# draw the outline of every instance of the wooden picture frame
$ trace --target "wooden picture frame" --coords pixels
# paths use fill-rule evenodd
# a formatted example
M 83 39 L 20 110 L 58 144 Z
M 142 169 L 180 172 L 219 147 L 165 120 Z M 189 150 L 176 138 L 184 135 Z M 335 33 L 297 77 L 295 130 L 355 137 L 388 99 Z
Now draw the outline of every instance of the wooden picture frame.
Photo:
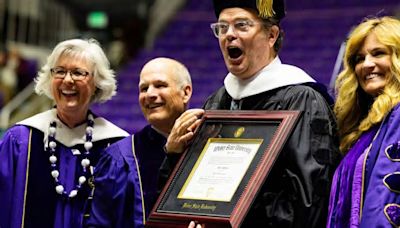
M 299 111 L 240 111 L 218 110 L 207 110 L 190 146 L 185 152 L 178 163 L 151 212 L 146 227 L 187 227 L 190 221 L 195 221 L 206 225 L 206 228 L 213 227 L 240 227 L 256 196 L 284 146 L 294 127 L 300 113 Z

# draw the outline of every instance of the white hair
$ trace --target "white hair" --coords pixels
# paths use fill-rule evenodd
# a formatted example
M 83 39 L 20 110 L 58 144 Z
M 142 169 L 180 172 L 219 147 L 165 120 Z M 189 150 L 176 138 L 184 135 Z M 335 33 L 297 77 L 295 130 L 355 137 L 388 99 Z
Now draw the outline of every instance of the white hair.
M 78 39 L 71 39 L 59 43 L 56 46 L 48 57 L 45 65 L 41 69 L 35 79 L 36 84 L 35 91 L 38 95 L 44 94 L 51 99 L 54 99 L 51 91 L 51 74 L 50 69 L 53 68 L 59 59 L 66 56 L 75 58 L 79 58 L 93 65 L 93 74 L 96 90 L 91 102 L 103 102 L 108 100 L 116 94 L 116 84 L 115 73 L 110 67 L 109 61 L 97 40 L 93 39 L 86 40 Z

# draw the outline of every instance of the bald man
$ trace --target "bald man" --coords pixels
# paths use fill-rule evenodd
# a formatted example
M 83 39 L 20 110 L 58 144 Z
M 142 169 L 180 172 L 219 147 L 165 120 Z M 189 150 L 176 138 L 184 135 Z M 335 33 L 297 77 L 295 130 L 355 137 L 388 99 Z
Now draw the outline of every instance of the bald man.
M 155 58 L 144 65 L 140 74 L 139 89 L 139 103 L 143 114 L 149 124 L 137 133 L 110 146 L 101 158 L 95 172 L 95 188 L 92 206 L 86 225 L 96 227 L 142 227 L 157 199 L 159 190 L 158 182 L 159 170 L 166 155 L 163 149 L 167 138 L 177 118 L 188 108 L 188 104 L 192 94 L 192 85 L 190 75 L 186 67 L 181 63 L 175 60 L 167 58 Z M 140 170 L 139 175 L 136 174 L 135 170 Z

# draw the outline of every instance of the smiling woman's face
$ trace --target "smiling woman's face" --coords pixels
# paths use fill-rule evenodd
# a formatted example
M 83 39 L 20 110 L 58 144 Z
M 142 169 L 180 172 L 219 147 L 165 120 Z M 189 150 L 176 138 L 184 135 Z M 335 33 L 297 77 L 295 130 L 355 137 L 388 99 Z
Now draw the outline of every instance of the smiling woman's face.
M 89 72 L 89 74 L 83 80 L 79 80 L 75 81 L 71 78 L 70 72 L 68 72 L 64 79 L 60 79 L 52 77 L 51 82 L 52 93 L 57 107 L 57 114 L 60 116 L 69 116 L 73 115 L 77 117 L 86 117 L 87 111 L 88 111 L 92 96 L 93 96 L 96 88 L 95 87 L 94 79 L 92 74 L 93 68 L 91 64 L 78 58 L 74 58 L 66 56 L 61 56 L 55 65 L 55 67 L 61 67 L 68 70 L 79 69 Z
M 357 76 L 358 81 L 362 89 L 368 94 L 374 97 L 378 96 L 384 88 L 391 73 L 391 51 L 385 46 L 378 41 L 376 36 L 374 33 L 370 33 L 366 38 L 363 44 L 357 54 L 355 58 L 355 73 Z
M 267 30 L 265 29 L 261 19 L 257 15 L 255 11 L 241 8 L 227 8 L 222 11 L 219 16 L 218 22 L 223 22 L 230 25 L 226 34 L 219 36 L 219 40 L 220 48 L 224 58 L 225 63 L 229 71 L 230 72 L 241 79 L 246 79 L 251 77 L 272 61 L 276 55 L 273 50 L 273 46 L 276 40 L 276 34 L 271 33 L 271 28 Z M 233 25 L 239 21 L 247 21 L 252 24 L 246 32 L 236 32 Z

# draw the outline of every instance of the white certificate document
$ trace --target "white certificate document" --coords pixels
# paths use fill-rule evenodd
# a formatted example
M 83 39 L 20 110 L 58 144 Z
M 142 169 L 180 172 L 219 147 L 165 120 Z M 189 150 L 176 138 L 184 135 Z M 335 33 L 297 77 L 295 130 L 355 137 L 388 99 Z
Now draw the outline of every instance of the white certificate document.
M 264 139 L 221 138 L 210 138 L 199 157 L 189 176 L 178 195 L 178 199 L 190 199 L 216 201 L 230 202 L 259 148 Z

